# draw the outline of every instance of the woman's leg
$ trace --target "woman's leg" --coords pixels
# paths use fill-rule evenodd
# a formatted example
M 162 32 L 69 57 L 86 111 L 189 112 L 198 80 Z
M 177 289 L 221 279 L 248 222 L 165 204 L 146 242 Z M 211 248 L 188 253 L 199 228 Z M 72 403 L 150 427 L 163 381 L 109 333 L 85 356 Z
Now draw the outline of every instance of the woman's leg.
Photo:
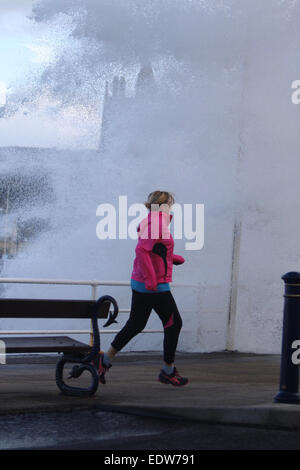
M 171 292 L 167 291 L 161 293 L 155 294 L 155 299 L 153 305 L 154 310 L 156 311 L 160 318 L 163 324 L 164 328 L 164 360 L 168 367 L 173 367 L 174 364 L 175 354 L 178 342 L 179 335 L 182 327 L 182 320 L 175 301 Z
M 117 353 L 118 351 L 112 346 L 110 346 L 106 354 L 110 360 L 114 360 L 113 359 Z
M 152 298 L 154 294 L 140 293 L 133 290 L 132 293 L 131 309 L 129 318 L 125 325 L 116 336 L 112 342 L 111 347 L 107 354 L 113 356 L 119 351 L 135 336 L 142 331 L 145 327 L 149 318 L 152 308 L 151 296 Z
M 132 299 L 130 316 L 127 322 L 114 339 L 108 351 L 99 353 L 99 358 L 97 364 L 99 380 L 102 384 L 106 384 L 105 374 L 111 366 L 111 362 L 115 355 L 135 336 L 144 329 L 150 315 L 152 309 L 151 302 L 149 298 L 153 294 L 145 294 L 132 291 Z

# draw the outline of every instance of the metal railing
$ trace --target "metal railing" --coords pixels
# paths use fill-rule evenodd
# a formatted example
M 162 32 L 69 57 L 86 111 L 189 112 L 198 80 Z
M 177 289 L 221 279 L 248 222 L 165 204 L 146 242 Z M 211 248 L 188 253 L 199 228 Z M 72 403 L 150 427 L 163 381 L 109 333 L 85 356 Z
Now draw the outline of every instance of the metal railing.
M 115 281 L 93 280 L 77 280 L 55 279 L 25 278 L 0 278 L 0 284 L 20 283 L 23 284 L 36 284 L 59 285 L 86 285 L 91 287 L 91 300 L 97 300 L 97 286 L 122 286 L 126 287 L 130 286 L 130 282 L 126 281 Z M 31 330 L 33 331 L 25 330 L 20 331 L 14 330 L 0 330 L 0 335 L 10 335 L 15 334 L 19 335 L 50 334 L 88 334 L 92 335 L 92 330 Z M 196 288 L 200 286 L 192 284 L 172 283 L 172 287 L 192 287 Z M 121 330 L 100 330 L 100 334 L 116 334 Z M 163 333 L 163 330 L 146 329 L 141 332 L 143 333 Z M 120 313 L 129 313 L 131 309 L 122 308 L 118 309 Z

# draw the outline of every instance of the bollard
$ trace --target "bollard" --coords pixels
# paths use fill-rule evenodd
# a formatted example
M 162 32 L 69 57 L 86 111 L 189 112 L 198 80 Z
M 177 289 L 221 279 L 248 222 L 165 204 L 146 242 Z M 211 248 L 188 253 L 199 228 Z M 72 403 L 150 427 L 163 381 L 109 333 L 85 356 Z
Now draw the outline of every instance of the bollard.
M 276 402 L 300 404 L 300 395 L 298 392 L 300 353 L 300 273 L 296 272 L 289 272 L 281 277 L 285 283 L 284 304 L 283 324 L 281 357 L 280 378 L 279 391 L 274 398 Z

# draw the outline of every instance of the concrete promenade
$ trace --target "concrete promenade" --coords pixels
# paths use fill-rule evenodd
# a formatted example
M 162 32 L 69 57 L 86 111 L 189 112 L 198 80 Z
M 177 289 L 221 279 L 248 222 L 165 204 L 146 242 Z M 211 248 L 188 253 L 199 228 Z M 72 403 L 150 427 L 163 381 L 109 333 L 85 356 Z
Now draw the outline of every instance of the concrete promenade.
M 224 352 L 207 354 L 178 352 L 176 364 L 181 374 L 189 377 L 190 382 L 186 387 L 177 388 L 159 383 L 157 377 L 161 364 L 161 353 L 124 353 L 117 356 L 112 367 L 107 375 L 107 385 L 100 384 L 96 396 L 86 399 L 63 396 L 57 388 L 54 377 L 56 357 L 23 358 L 9 357 L 6 365 L 0 365 L 0 414 L 9 414 L 44 411 L 67 411 L 83 409 L 96 409 L 121 411 L 140 414 L 147 414 L 159 416 L 170 415 L 210 423 L 253 425 L 268 427 L 279 427 L 291 429 L 300 429 L 300 405 L 279 404 L 272 401 L 278 390 L 280 362 L 280 355 L 259 355 Z

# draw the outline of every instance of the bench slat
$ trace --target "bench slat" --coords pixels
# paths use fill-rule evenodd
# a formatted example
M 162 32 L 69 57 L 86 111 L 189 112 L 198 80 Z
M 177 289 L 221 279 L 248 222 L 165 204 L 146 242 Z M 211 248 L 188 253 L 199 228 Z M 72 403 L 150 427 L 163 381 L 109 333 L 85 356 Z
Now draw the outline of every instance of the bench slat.
M 1 337 L 0 335 L 0 340 L 5 342 L 6 349 L 6 353 L 22 353 L 55 352 L 70 353 L 73 351 L 87 352 L 90 350 L 90 346 L 86 344 L 66 336 L 50 337 Z
M 20 299 L 0 298 L 0 318 L 74 318 L 91 318 L 91 314 L 95 305 L 96 301 L 90 300 L 68 300 L 62 299 L 58 300 L 54 299 Z M 98 312 L 98 318 L 107 318 L 110 306 L 110 302 L 107 301 L 102 303 Z

